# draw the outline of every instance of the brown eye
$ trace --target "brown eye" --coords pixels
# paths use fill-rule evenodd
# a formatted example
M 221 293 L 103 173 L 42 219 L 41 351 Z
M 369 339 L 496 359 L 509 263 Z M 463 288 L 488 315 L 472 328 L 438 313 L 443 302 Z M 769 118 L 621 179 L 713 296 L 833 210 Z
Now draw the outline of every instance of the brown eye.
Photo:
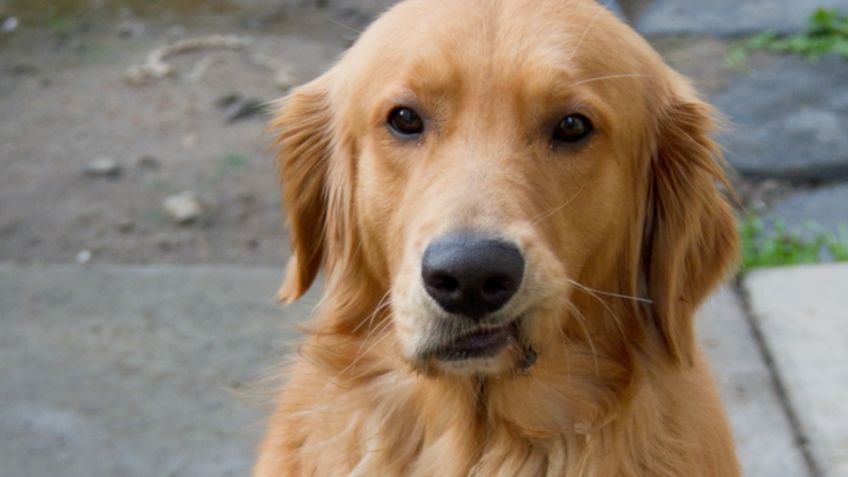
M 406 107 L 398 107 L 391 111 L 388 118 L 388 124 L 394 132 L 403 137 L 408 137 L 417 136 L 423 133 L 424 129 L 424 124 L 423 120 L 418 113 L 411 109 Z
M 560 121 L 554 131 L 553 136 L 554 143 L 574 144 L 583 140 L 590 135 L 594 128 L 592 122 L 585 116 L 580 114 L 568 115 Z

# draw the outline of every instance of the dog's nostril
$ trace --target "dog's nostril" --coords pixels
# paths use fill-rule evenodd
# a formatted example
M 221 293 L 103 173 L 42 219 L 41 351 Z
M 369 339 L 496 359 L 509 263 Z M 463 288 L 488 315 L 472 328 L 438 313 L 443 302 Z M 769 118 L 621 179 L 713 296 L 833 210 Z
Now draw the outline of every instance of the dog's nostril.
M 462 233 L 448 235 L 433 242 L 426 250 L 422 262 L 422 276 L 426 292 L 447 312 L 476 318 L 498 310 L 504 306 L 517 291 L 523 278 L 525 262 L 518 248 L 510 243 L 473 234 Z
M 499 277 L 493 277 L 486 280 L 483 285 L 482 291 L 484 295 L 495 296 L 507 292 L 513 288 L 512 281 L 507 277 L 501 276 Z
M 435 274 L 427 280 L 427 284 L 431 287 L 450 293 L 459 290 L 460 286 L 456 279 L 446 274 Z

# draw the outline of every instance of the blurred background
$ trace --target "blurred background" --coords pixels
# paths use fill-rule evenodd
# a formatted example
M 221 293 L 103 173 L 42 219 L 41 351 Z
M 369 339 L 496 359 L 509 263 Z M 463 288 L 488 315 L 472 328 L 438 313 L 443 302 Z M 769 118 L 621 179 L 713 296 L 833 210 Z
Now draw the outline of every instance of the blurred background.
M 272 301 L 288 252 L 266 126 L 268 103 L 321 73 L 392 0 L 0 0 L 0 476 L 246 476 L 267 407 L 270 376 L 316 297 L 285 310 Z M 612 0 L 604 4 L 639 31 L 728 118 L 719 138 L 732 169 L 745 256 L 735 282 L 711 301 L 701 321 L 703 341 L 714 362 L 737 434 L 747 476 L 848 476 L 848 305 L 848 227 L 848 0 Z

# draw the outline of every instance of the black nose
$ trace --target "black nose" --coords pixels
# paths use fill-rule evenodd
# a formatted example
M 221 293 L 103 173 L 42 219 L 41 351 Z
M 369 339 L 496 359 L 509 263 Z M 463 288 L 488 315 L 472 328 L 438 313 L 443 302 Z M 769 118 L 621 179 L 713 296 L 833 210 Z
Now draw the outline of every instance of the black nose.
M 523 278 L 525 262 L 518 248 L 510 243 L 468 233 L 455 233 L 443 237 L 430 244 L 424 254 L 422 262 L 422 278 L 428 294 L 447 312 L 475 318 L 501 309 L 517 291 Z

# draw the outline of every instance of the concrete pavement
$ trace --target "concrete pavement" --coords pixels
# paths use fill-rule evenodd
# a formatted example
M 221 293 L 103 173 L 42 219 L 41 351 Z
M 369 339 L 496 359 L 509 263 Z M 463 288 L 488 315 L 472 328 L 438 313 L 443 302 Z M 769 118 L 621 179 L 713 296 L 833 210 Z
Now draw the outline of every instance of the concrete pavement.
M 798 443 L 798 439 L 777 390 L 773 374 L 763 355 L 740 300 L 733 290 L 726 288 L 710 299 L 699 314 L 697 323 L 699 339 L 712 364 L 733 429 L 744 473 L 748 477 L 806 477 L 811 476 Z
M 295 334 L 296 316 L 309 312 L 304 305 L 282 310 L 272 300 L 282 272 L 276 269 L 225 267 L 84 267 L 70 266 L 20 267 L 0 264 L 0 477 L 47 477 L 152 476 L 207 477 L 248 475 L 255 444 L 261 434 L 265 406 L 272 388 L 264 383 Z
M 745 282 L 745 288 L 750 297 L 753 318 L 762 335 L 791 408 L 795 414 L 800 433 L 808 444 L 814 463 L 821 475 L 829 477 L 848 477 L 848 264 L 836 264 L 756 271 Z

